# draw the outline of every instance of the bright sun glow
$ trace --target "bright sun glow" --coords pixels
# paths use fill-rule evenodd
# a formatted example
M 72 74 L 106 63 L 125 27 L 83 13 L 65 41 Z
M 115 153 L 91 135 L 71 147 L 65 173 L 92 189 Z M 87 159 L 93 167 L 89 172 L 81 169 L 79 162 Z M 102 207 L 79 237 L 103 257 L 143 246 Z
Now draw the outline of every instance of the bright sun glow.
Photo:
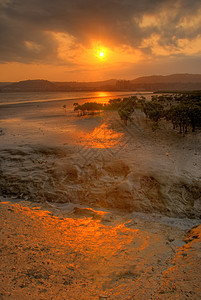
M 108 50 L 110 50 L 106 48 L 101 45 L 97 42 L 95 42 L 93 47 L 94 51 L 95 57 L 98 58 L 99 61 L 103 61 L 107 60 L 108 56 Z

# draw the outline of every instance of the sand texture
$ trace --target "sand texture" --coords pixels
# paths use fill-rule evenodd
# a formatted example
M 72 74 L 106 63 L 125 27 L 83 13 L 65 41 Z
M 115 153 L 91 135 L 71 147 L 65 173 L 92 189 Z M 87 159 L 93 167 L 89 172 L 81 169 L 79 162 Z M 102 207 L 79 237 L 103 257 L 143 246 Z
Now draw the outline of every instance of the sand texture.
M 72 113 L 72 103 L 63 108 L 64 102 L 54 102 L 48 103 L 16 104 L 0 107 L 0 193 L 2 202 L 0 203 L 1 237 L 0 299 L 55 299 L 84 300 L 101 299 L 100 295 L 116 300 L 141 299 L 201 299 L 200 274 L 200 230 L 201 206 L 201 131 L 182 136 L 165 123 L 161 123 L 160 129 L 153 132 L 150 123 L 139 110 L 135 112 L 133 122 L 125 126 L 120 121 L 116 112 L 106 112 L 99 115 L 80 118 Z
M 138 218 L 127 219 L 104 212 L 94 211 L 89 212 L 89 216 L 78 208 L 67 218 L 57 217 L 47 211 L 41 211 L 39 207 L 31 207 L 4 202 L 0 204 L 1 230 L 1 279 L 0 283 L 1 299 L 99 299 L 100 294 L 114 300 L 122 299 L 200 299 L 201 295 L 200 282 L 200 277 L 201 266 L 200 262 L 201 232 L 200 226 L 188 232 L 178 228 L 160 224 L 156 222 L 150 222 L 143 221 Z
M 141 112 L 136 111 L 133 122 L 126 127 L 119 121 L 117 113 L 110 112 L 99 116 L 80 118 L 70 113 L 66 116 L 60 107 L 54 110 L 50 105 L 47 115 L 43 115 L 43 109 L 37 107 L 38 111 L 33 113 L 31 109 L 26 108 L 21 122 L 16 120 L 8 122 L 5 134 L 1 136 L 0 155 L 0 172 L 1 176 L 0 193 L 4 196 L 33 201 L 67 202 L 80 203 L 98 207 L 112 208 L 128 211 L 157 212 L 171 216 L 180 217 L 199 218 L 201 214 L 201 133 L 199 132 L 183 137 L 162 122 L 160 130 L 152 132 L 150 123 Z

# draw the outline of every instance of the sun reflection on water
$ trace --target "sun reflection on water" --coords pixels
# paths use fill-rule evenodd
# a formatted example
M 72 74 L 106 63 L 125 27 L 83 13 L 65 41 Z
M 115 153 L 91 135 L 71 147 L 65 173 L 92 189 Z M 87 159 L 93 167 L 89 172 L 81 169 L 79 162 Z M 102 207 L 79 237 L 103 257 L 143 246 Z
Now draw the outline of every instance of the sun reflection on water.
M 106 123 L 104 123 L 94 129 L 93 132 L 85 134 L 87 133 L 82 132 L 80 135 L 80 141 L 83 145 L 88 147 L 91 148 L 97 148 L 102 149 L 107 148 L 111 148 L 119 146 L 121 143 L 121 139 L 123 135 L 123 133 L 120 133 L 116 132 L 110 128 L 109 129 Z
M 95 102 L 104 104 L 107 103 L 108 103 L 109 99 L 111 99 L 117 97 L 110 92 L 100 91 L 96 91 L 98 92 L 94 92 L 94 96 Z M 93 98 L 92 101 L 94 101 Z

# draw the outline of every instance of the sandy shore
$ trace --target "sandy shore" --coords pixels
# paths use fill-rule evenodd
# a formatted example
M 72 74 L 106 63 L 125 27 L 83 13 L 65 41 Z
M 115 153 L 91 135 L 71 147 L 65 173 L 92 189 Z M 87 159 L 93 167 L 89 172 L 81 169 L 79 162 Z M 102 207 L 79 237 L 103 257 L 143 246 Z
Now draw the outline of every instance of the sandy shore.
M 13 204 L 4 201 L 0 205 L 1 229 L 1 299 L 99 299 L 100 294 L 112 299 L 200 299 L 201 295 L 200 280 L 199 276 L 201 269 L 200 259 L 201 235 L 200 226 L 187 233 L 181 225 L 186 225 L 184 221 L 171 226 L 137 217 L 131 218 L 102 211 L 89 210 L 76 208 L 67 218 L 55 216 L 51 211 L 44 211 L 45 207 L 29 207 L 30 203 Z
M 6 299 L 99 299 L 100 294 L 106 295 L 110 299 L 201 299 L 199 276 L 200 272 L 200 230 L 201 202 L 201 132 L 182 137 L 162 123 L 159 131 L 152 132 L 150 124 L 140 111 L 136 111 L 133 122 L 126 127 L 120 122 L 117 113 L 110 112 L 91 117 L 79 118 L 71 112 L 70 106 L 65 110 L 62 102 L 4 106 L 0 112 L 0 164 L 1 226 L 1 277 L 0 298 Z M 199 226 L 187 233 L 194 225 Z

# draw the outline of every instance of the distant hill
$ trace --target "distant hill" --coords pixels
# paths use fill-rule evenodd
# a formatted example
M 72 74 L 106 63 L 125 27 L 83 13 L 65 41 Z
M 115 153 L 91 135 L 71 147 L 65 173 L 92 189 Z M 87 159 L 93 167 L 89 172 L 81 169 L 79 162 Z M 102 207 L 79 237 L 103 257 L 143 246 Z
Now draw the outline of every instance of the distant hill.
M 113 79 L 105 81 L 91 82 L 52 82 L 45 80 L 40 79 L 38 80 L 29 80 L 12 83 L 4 84 L 6 85 L 0 83 L 0 88 L 1 92 L 45 92 L 49 91 L 53 92 L 58 91 L 87 91 L 108 90 L 113 90 L 115 89 L 117 80 Z
M 64 90 L 64 91 L 68 90 L 77 91 L 84 90 L 88 91 L 107 90 L 114 90 L 112 89 L 116 88 L 116 84 L 117 80 L 113 79 L 110 80 L 93 82 L 54 82 L 58 90 Z
M 51 82 L 47 80 L 29 80 L 12 83 L 0 83 L 0 92 L 49 92 L 62 91 L 66 92 L 71 91 L 162 91 L 160 90 L 166 91 L 175 90 L 173 91 L 190 90 L 201 90 L 201 74 L 173 74 L 171 75 L 165 75 L 167 76 L 157 75 L 140 77 L 133 80 L 119 80 L 113 79 L 104 81 L 90 82 Z
M 30 92 L 49 91 L 53 91 L 56 89 L 55 84 L 49 81 L 45 80 L 25 80 L 27 81 L 22 81 L 14 83 L 9 84 L 3 87 L 1 87 L 1 91 L 6 92 Z
M 168 75 L 164 76 L 160 75 L 146 76 L 137 78 L 131 81 L 135 84 L 140 83 L 180 83 L 196 83 L 201 82 L 201 74 L 171 74 L 173 75 Z
M 171 75 L 161 76 L 159 75 L 140 77 L 133 80 L 130 83 L 133 89 L 138 90 L 152 91 L 163 90 L 192 90 L 201 89 L 201 74 L 173 74 Z
M 11 82 L 0 82 L 0 88 L 7 85 L 11 84 Z

